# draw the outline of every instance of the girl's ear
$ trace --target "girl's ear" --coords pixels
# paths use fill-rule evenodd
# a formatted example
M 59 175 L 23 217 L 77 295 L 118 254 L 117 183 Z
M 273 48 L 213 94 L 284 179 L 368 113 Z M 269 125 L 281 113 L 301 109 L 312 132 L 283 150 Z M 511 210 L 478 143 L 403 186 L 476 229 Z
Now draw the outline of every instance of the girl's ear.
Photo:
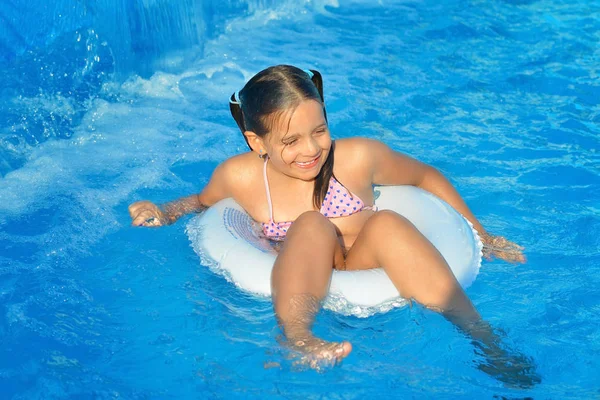
M 266 147 L 263 138 L 262 138 L 252 131 L 244 131 L 243 133 L 250 148 L 260 156 L 266 155 Z

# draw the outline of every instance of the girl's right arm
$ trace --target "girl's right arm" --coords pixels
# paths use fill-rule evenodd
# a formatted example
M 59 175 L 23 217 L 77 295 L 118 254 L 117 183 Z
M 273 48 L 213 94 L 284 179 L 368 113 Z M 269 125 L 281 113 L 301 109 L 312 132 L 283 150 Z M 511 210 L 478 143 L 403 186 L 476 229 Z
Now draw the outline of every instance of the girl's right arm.
M 225 170 L 224 164 L 220 164 L 215 170 L 209 182 L 201 193 L 188 196 L 161 205 L 157 205 L 149 201 L 139 201 L 134 203 L 129 206 L 129 213 L 132 219 L 132 226 L 156 227 L 172 224 L 184 215 L 191 213 L 200 213 L 212 205 L 220 200 L 231 196 L 228 181 L 228 175 Z

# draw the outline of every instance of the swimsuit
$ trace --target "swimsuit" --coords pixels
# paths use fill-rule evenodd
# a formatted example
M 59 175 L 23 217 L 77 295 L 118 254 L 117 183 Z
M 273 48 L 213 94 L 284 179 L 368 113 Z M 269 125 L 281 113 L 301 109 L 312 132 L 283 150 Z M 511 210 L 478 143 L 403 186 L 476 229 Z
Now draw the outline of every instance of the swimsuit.
M 366 206 L 358 196 L 354 195 L 332 176 L 329 182 L 329 187 L 320 209 L 319 212 L 327 218 L 345 217 L 364 210 L 377 210 L 376 206 Z M 264 164 L 263 172 L 270 217 L 269 222 L 265 223 L 261 223 L 263 232 L 267 238 L 275 240 L 284 240 L 288 230 L 293 221 L 281 222 L 275 222 L 273 219 L 273 210 L 267 174 L 267 168 L 268 156 Z

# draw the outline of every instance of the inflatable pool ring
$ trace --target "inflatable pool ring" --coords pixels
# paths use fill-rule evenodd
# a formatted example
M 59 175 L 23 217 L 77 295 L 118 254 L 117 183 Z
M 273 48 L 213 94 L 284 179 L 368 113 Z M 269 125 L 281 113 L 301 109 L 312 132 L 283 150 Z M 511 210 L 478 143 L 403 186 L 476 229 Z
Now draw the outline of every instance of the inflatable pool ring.
M 277 254 L 267 239 L 263 237 L 260 227 L 233 199 L 224 199 L 211 207 L 202 214 L 190 220 L 187 226 L 187 233 L 196 252 L 212 270 L 223 275 L 243 290 L 263 296 L 270 296 L 271 289 L 270 282 L 271 270 Z M 375 186 L 375 203 L 380 210 L 386 209 L 395 211 L 407 218 L 429 239 L 445 258 L 463 288 L 470 286 L 479 272 L 482 244 L 477 233 L 469 222 L 446 203 L 428 192 L 413 186 Z M 364 317 L 406 304 L 382 268 L 354 271 L 333 271 L 329 293 L 323 307 L 343 314 Z

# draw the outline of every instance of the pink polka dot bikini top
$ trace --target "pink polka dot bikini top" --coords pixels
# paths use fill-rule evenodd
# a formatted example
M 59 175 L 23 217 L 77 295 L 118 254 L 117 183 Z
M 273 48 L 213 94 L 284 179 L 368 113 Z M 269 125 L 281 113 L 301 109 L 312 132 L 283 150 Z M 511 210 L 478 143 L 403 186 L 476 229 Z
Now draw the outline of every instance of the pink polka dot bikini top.
M 319 212 L 327 218 L 334 218 L 348 216 L 363 210 L 377 210 L 376 206 L 365 206 L 364 202 L 356 195 L 354 195 L 332 176 L 329 183 L 329 187 L 320 209 Z M 264 164 L 263 173 L 269 209 L 270 218 L 268 223 L 261 223 L 264 235 L 270 239 L 277 240 L 284 240 L 287 232 L 293 221 L 277 222 L 273 221 L 273 210 L 267 174 L 267 168 L 268 156 Z

